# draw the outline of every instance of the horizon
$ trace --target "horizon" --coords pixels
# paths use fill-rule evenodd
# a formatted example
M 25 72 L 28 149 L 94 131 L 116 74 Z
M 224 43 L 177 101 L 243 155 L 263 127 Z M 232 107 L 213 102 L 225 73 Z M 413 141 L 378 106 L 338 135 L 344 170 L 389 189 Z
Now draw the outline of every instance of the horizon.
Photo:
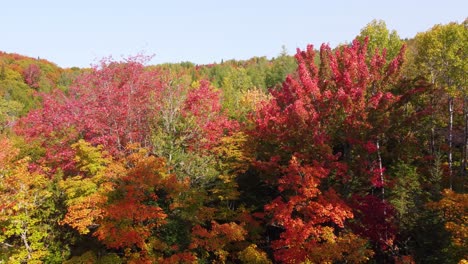
M 0 43 L 0 50 L 9 53 L 15 53 L 30 57 L 45 59 L 54 63 L 63 68 L 77 67 L 85 68 L 97 63 L 103 58 L 112 57 L 117 60 L 141 53 L 155 56 L 148 64 L 156 64 L 189 62 L 201 65 L 230 60 L 245 60 L 255 57 L 266 57 L 270 59 L 279 55 L 284 45 L 290 55 L 295 53 L 296 48 L 305 49 L 308 44 L 318 47 L 323 43 L 328 43 L 331 47 L 352 41 L 368 23 L 375 19 L 385 21 L 389 30 L 396 30 L 402 39 L 414 37 L 417 33 L 425 31 L 437 24 L 445 24 L 451 22 L 461 22 L 467 17 L 468 3 L 460 0 L 436 1 L 408 1 L 398 0 L 391 3 L 376 3 L 368 0 L 351 3 L 343 1 L 335 1 L 339 7 L 332 7 L 333 3 L 314 3 L 298 0 L 283 3 L 279 1 L 256 1 L 252 3 L 243 0 L 232 3 L 219 3 L 213 0 L 193 1 L 174 1 L 170 3 L 162 3 L 139 0 L 127 4 L 123 1 L 101 1 L 97 3 L 87 0 L 76 3 L 65 3 L 54 0 L 41 2 L 19 1 L 4 3 L 5 14 L 0 17 L 0 21 L 4 26 L 0 31 L 3 39 Z

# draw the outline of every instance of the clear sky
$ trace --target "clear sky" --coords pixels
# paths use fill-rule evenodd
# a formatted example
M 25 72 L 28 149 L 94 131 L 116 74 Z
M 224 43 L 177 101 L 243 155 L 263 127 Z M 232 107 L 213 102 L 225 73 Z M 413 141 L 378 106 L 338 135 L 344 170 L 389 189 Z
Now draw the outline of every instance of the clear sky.
M 358 34 L 363 27 L 373 19 L 383 19 L 389 29 L 395 29 L 402 38 L 412 37 L 418 32 L 425 31 L 434 25 L 453 21 L 462 22 L 468 15 L 468 0 L 394 0 L 390 1 L 368 0 L 234 0 L 227 1 L 217 0 L 168 0 L 164 1 L 136 0 L 81 0 L 77 1 L 57 0 L 2 0 L 0 4 L 0 50 L 49 60 L 63 67 L 88 67 L 103 57 L 112 56 L 116 59 L 143 52 L 147 55 L 155 55 L 151 63 L 190 61 L 199 64 L 205 64 L 230 59 L 247 59 L 254 56 L 266 56 L 270 58 L 278 55 L 283 44 L 292 55 L 297 47 L 304 48 L 310 43 L 317 46 L 324 42 L 334 45 L 350 41 Z

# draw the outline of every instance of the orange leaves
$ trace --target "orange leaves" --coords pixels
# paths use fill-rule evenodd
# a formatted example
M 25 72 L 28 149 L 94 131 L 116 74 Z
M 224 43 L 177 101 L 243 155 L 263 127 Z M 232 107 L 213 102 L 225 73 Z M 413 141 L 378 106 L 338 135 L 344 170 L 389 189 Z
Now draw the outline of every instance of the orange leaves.
M 224 224 L 219 224 L 215 221 L 211 221 L 211 229 L 206 229 L 198 225 L 194 227 L 192 231 L 193 239 L 190 248 L 196 248 L 201 247 L 208 251 L 215 251 L 224 248 L 228 243 L 237 241 L 241 241 L 245 239 L 246 232 L 243 227 L 233 222 Z
M 126 170 L 121 178 L 115 180 L 115 187 L 113 191 L 108 194 L 108 202 L 102 205 L 103 214 L 102 219 L 98 222 L 99 226 L 95 234 L 104 244 L 111 248 L 125 248 L 130 250 L 135 249 L 145 257 L 151 249 L 152 237 L 159 228 L 166 223 L 166 219 L 168 215 L 168 210 L 172 210 L 178 206 L 173 206 L 173 202 L 179 192 L 184 188 L 184 184 L 177 181 L 174 175 L 167 174 L 164 160 L 150 155 L 146 150 L 136 147 L 130 147 L 127 151 L 131 153 L 120 162 L 125 165 Z
M 0 167 L 3 168 L 7 168 L 10 164 L 16 155 L 18 154 L 19 150 L 13 147 L 11 141 L 6 138 L 2 137 L 0 137 L 0 149 L 3 149 L 0 153 Z
M 215 221 L 211 221 L 211 229 L 206 229 L 198 225 L 193 228 L 192 233 L 192 242 L 189 247 L 191 249 L 195 249 L 200 248 L 209 253 L 214 254 L 219 261 L 224 262 L 229 254 L 227 247 L 232 243 L 245 240 L 247 233 L 243 227 L 233 222 L 223 224 L 219 224 Z
M 453 191 L 446 188 L 443 192 L 443 198 L 438 202 L 432 203 L 428 205 L 432 208 L 439 210 L 443 213 L 443 217 L 445 221 L 445 227 L 452 235 L 452 241 L 455 245 L 464 249 L 468 249 L 468 214 L 467 216 L 468 208 L 468 194 L 464 193 L 456 193 Z
M 33 214 L 35 209 L 39 207 L 47 198 L 51 196 L 51 192 L 47 188 L 49 181 L 44 175 L 37 173 L 31 173 L 28 169 L 29 161 L 28 157 L 18 160 L 18 151 L 8 139 L 0 137 L 0 147 L 2 151 L 0 153 L 0 208 L 7 209 L 7 212 L 14 214 Z
M 81 234 L 86 234 L 90 232 L 89 228 L 93 226 L 102 216 L 102 211 L 101 207 L 107 199 L 100 193 L 95 193 L 88 196 L 84 199 L 79 199 L 82 201 L 79 203 L 74 203 L 69 206 L 65 218 L 59 223 L 66 224 L 77 230 Z
M 344 228 L 344 220 L 354 217 L 351 209 L 344 203 L 333 189 L 322 191 L 318 188 L 322 178 L 328 176 L 329 171 L 316 162 L 312 165 L 301 165 L 302 162 L 297 158 L 293 156 L 288 167 L 284 169 L 285 175 L 278 180 L 278 189 L 283 195 L 276 198 L 269 204 L 265 205 L 265 211 L 271 215 L 272 224 L 280 226 L 285 229 L 280 235 L 280 239 L 273 242 L 272 246 L 275 251 L 275 256 L 276 260 L 288 263 L 292 261 L 304 261 L 315 255 L 321 244 L 326 243 L 335 243 L 336 237 L 335 232 L 339 232 L 334 228 L 325 225 L 332 223 L 338 227 Z

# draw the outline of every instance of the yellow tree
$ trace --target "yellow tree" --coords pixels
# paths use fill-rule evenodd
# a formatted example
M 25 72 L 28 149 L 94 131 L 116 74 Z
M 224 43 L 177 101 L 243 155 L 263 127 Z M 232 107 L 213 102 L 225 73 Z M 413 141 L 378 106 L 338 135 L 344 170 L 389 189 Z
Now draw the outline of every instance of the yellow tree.
M 66 224 L 77 230 L 81 234 L 86 234 L 90 232 L 92 228 L 96 226 L 99 219 L 102 218 L 102 208 L 107 200 L 106 194 L 113 190 L 113 186 L 112 179 L 117 178 L 124 170 L 123 166 L 119 163 L 113 162 L 111 158 L 107 156 L 106 152 L 102 151 L 100 146 L 95 147 L 82 139 L 71 146 L 76 152 L 75 161 L 80 171 L 78 175 L 60 181 L 59 186 L 65 195 L 65 203 L 67 206 L 67 212 L 60 224 Z
M 2 151 L 0 154 L 0 231 L 0 243 L 10 249 L 8 253 L 9 257 L 8 261 L 12 263 L 42 263 L 42 259 L 48 255 L 46 243 L 48 235 L 48 228 L 41 216 L 42 209 L 48 198 L 52 197 L 52 192 L 48 189 L 49 181 L 44 175 L 28 171 L 28 158 L 17 159 L 18 151 L 8 139 L 0 138 L 0 148 Z
M 465 173 L 467 164 L 468 129 L 468 93 L 466 90 L 468 66 L 467 60 L 468 52 L 468 20 L 462 23 L 450 23 L 446 25 L 437 25 L 425 32 L 417 34 L 414 41 L 413 57 L 414 63 L 420 74 L 428 79 L 436 87 L 444 89 L 448 98 L 447 102 L 448 110 L 448 125 L 447 130 L 448 140 L 448 152 L 447 156 L 449 171 L 449 188 L 452 189 L 453 185 L 453 141 L 454 119 L 456 99 L 463 98 L 464 126 L 464 144 L 461 165 L 462 173 Z
M 452 235 L 451 239 L 453 251 L 451 255 L 456 258 L 456 261 L 460 261 L 460 263 L 465 263 L 468 258 L 468 214 L 467 216 L 468 208 L 468 194 L 462 193 L 456 193 L 451 190 L 447 189 L 442 192 L 443 198 L 438 202 L 429 204 L 430 207 L 441 212 L 443 220 L 445 221 L 445 229 L 451 233 Z

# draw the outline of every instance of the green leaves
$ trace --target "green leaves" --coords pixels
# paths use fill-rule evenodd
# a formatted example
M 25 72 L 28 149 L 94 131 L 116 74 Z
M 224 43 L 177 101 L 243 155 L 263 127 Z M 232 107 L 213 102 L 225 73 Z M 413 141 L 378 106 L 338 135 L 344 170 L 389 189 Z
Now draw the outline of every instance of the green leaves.
M 368 52 L 371 56 L 377 53 L 377 54 L 385 51 L 387 55 L 387 63 L 391 59 L 396 57 L 400 51 L 403 42 L 400 38 L 398 34 L 395 30 L 390 31 L 387 27 L 386 23 L 382 20 L 376 20 L 374 19 L 363 28 L 360 33 L 356 38 L 363 43 L 367 37 L 369 42 L 367 48 Z
M 416 49 L 415 56 L 415 64 L 419 66 L 422 73 L 426 76 L 438 86 L 444 87 L 453 97 L 459 93 L 466 94 L 467 81 L 466 74 L 468 70 L 467 55 L 468 57 L 468 29 L 464 23 L 450 23 L 446 25 L 436 25 L 430 30 L 416 35 L 415 40 L 415 45 Z
M 19 116 L 23 109 L 23 104 L 17 101 L 13 100 L 4 100 L 6 99 L 0 97 L 0 133 L 6 132 L 6 129 L 9 128 L 13 126 L 14 122 Z

